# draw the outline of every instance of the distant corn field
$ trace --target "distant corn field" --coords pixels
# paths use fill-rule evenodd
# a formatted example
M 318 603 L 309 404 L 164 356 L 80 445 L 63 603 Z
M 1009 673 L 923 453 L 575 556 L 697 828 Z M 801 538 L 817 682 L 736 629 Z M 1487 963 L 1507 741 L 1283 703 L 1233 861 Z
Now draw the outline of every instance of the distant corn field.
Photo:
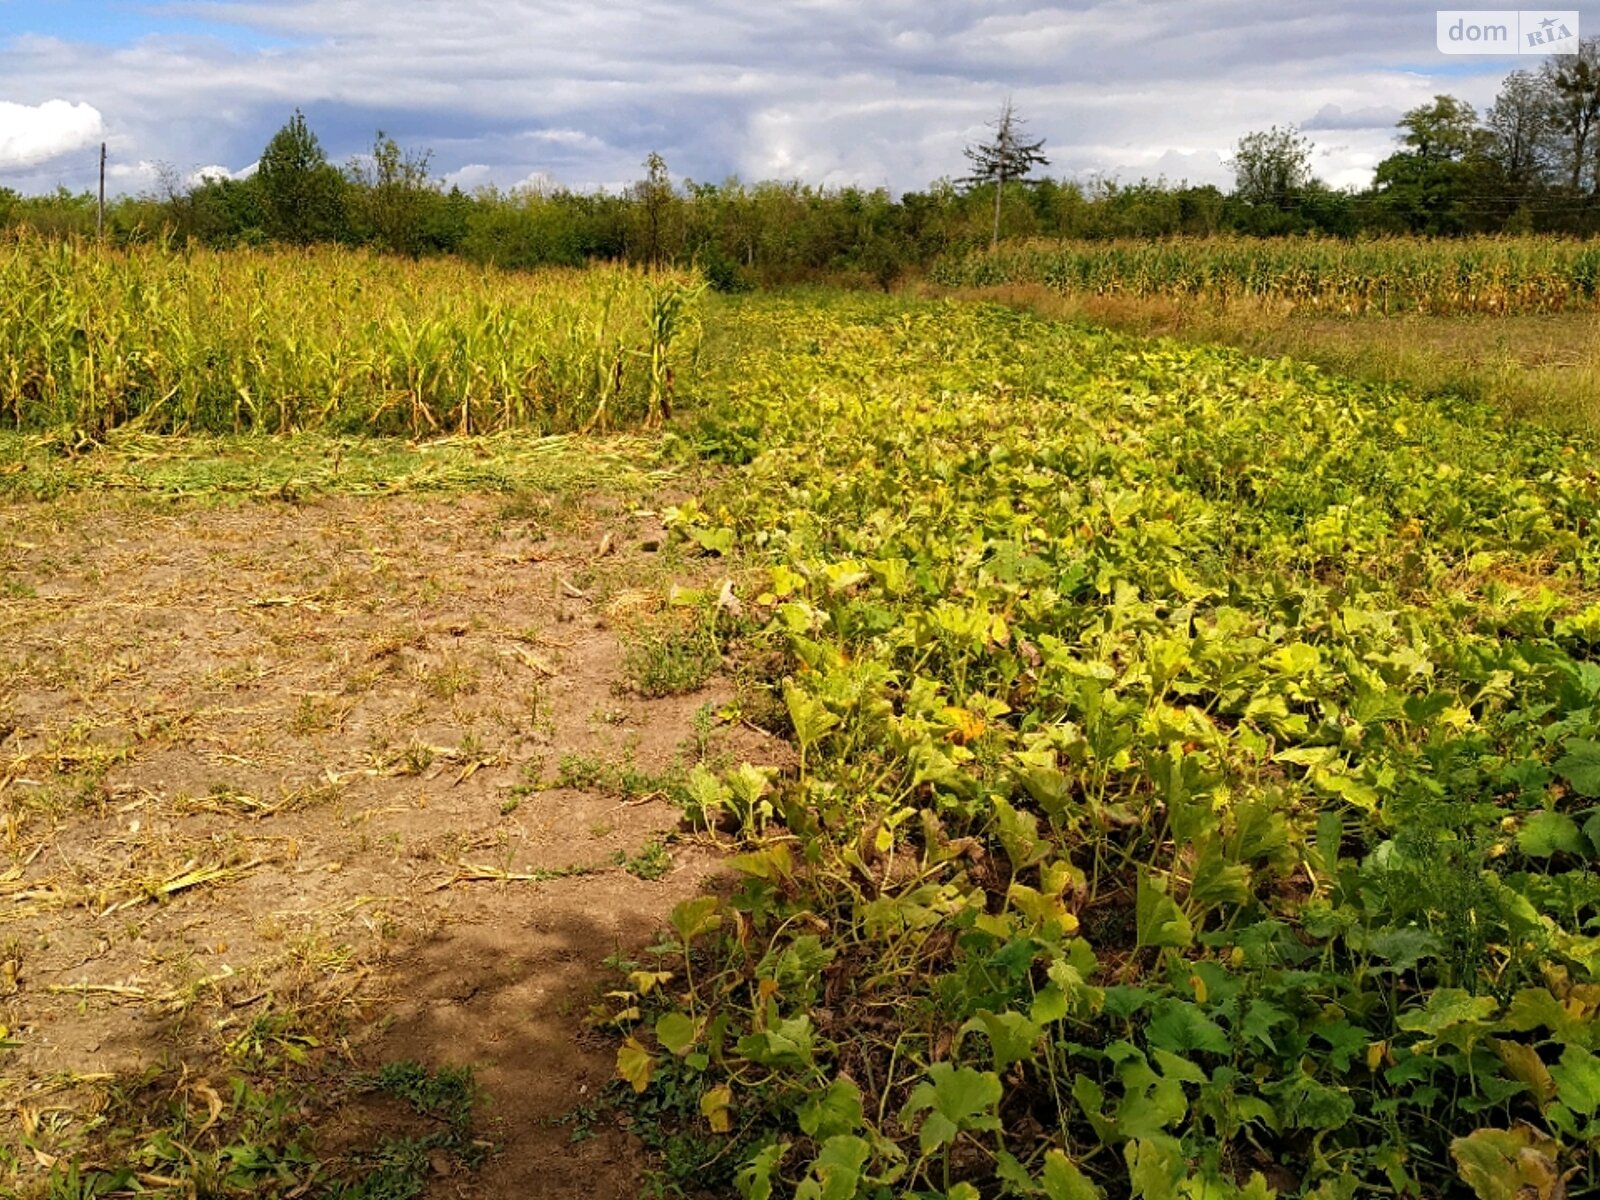
M 592 425 L 635 425 L 660 418 L 698 352 L 694 281 L 687 275 L 652 276 L 622 267 L 518 274 L 451 260 L 408 261 L 337 249 L 218 252 L 150 247 L 122 251 L 25 237 L 0 241 L 0 422 L 19 428 L 77 427 L 97 431 L 131 424 L 150 431 L 271 432 L 310 429 L 417 436 L 512 429 L 551 432 Z
M 1600 306 L 1600 244 L 1531 237 L 1450 240 L 1394 239 L 1355 241 L 1227 238 L 1137 242 L 1023 242 L 945 259 L 930 272 L 935 282 L 948 286 L 977 287 L 1034 283 L 1065 293 L 1108 295 L 1189 297 L 1211 301 L 1258 300 L 1326 314 L 1532 314 L 1590 310 Z

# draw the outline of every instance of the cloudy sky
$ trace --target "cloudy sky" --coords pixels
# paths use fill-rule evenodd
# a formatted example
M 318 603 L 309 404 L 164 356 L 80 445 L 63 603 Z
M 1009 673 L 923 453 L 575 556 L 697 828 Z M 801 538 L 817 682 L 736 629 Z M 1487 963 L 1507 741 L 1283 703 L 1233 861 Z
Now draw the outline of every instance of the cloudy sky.
M 1046 3 L 1039 0 L 252 0 L 238 2 L 0 0 L 0 185 L 30 191 L 91 186 L 99 141 L 108 141 L 114 190 L 148 189 L 161 163 L 186 176 L 205 169 L 244 171 L 298 105 L 336 162 L 363 150 L 379 127 L 409 147 L 432 148 L 436 172 L 466 188 L 546 180 L 583 189 L 637 178 L 644 155 L 659 149 L 677 177 L 801 178 L 816 183 L 914 188 L 963 171 L 962 152 L 1008 92 L 1048 147 L 1052 174 L 1227 182 L 1224 160 L 1241 132 L 1295 122 L 1316 142 L 1319 174 L 1333 185 L 1362 184 L 1389 147 L 1398 113 L 1444 90 L 1486 107 L 1505 71 L 1533 60 L 1442 55 L 1435 46 L 1435 6 L 1396 0 L 1306 3 L 1295 0 L 1119 0 L 1102 3 Z M 1585 30 L 1600 26 L 1600 0 L 1590 0 Z

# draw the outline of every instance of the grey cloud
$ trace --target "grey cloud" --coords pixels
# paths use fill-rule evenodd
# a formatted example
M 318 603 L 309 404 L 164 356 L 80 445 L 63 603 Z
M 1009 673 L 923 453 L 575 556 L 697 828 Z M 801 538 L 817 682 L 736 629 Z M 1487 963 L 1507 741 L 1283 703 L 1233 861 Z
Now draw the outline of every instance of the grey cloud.
M 732 172 L 906 189 L 962 172 L 962 145 L 980 137 L 998 102 L 1009 92 L 1047 145 L 1057 173 L 1148 174 L 1223 183 L 1220 165 L 1241 133 L 1314 112 L 1307 130 L 1375 130 L 1378 125 L 1333 124 L 1401 111 L 1447 88 L 1482 107 L 1494 94 L 1493 76 L 1437 80 L 1414 68 L 1434 59 L 1432 7 L 1359 0 L 1352 4 L 1107 0 L 1103 3 L 793 0 L 757 5 L 726 0 L 616 0 L 605 7 L 566 0 L 463 0 L 428 6 L 379 0 L 286 0 L 280 3 L 187 3 L 167 7 L 241 30 L 230 40 L 151 36 L 115 49 L 26 36 L 0 43 L 0 99 L 32 105 L 63 96 L 104 113 L 115 157 L 173 163 L 184 173 L 202 164 L 249 163 L 295 105 L 303 108 L 336 162 L 364 150 L 379 127 L 408 145 L 432 147 L 436 170 L 506 187 L 540 172 L 568 185 L 637 177 L 645 153 L 660 149 L 677 175 L 716 180 Z M 57 160 L 5 173 L 10 186 L 84 185 L 90 164 Z M 1334 153 L 1321 160 L 1326 177 L 1361 181 L 1371 164 Z M 271 39 L 263 49 L 244 48 L 254 33 Z
M 1305 131 L 1330 130 L 1393 129 L 1402 115 L 1400 108 L 1388 105 L 1375 105 L 1346 110 L 1335 104 L 1327 104 L 1317 111 L 1312 118 L 1301 123 L 1300 128 Z

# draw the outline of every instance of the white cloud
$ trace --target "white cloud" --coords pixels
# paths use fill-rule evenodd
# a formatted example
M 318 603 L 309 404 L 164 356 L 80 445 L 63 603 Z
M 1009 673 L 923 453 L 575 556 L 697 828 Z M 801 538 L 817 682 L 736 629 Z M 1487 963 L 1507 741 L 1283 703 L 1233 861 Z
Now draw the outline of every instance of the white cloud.
M 469 163 L 444 175 L 443 182 L 446 187 L 457 187 L 469 193 L 492 184 L 494 180 L 493 168 L 484 163 Z
M 1209 184 L 1225 187 L 1232 184 L 1232 172 L 1224 164 L 1224 156 L 1213 149 L 1186 151 L 1173 149 L 1165 151 L 1147 160 L 1142 158 L 1138 161 L 1125 167 L 1119 172 L 1122 178 L 1139 177 L 1155 180 L 1165 179 L 1169 183 L 1186 183 L 1197 186 Z
M 526 191 L 546 195 L 555 190 L 558 186 L 557 181 L 544 171 L 534 171 L 517 181 L 513 186 L 513 190 Z
M 139 160 L 135 162 L 110 162 L 107 167 L 106 175 L 109 183 L 124 185 L 122 190 L 136 190 L 155 182 L 161 177 L 162 165 L 152 160 Z
M 196 186 L 211 181 L 224 181 L 231 180 L 237 177 L 233 171 L 225 166 L 213 164 L 201 167 L 192 172 L 188 179 L 189 186 Z
M 35 106 L 0 100 L 0 167 L 33 167 L 92 144 L 102 138 L 104 123 L 100 112 L 90 104 L 51 99 Z

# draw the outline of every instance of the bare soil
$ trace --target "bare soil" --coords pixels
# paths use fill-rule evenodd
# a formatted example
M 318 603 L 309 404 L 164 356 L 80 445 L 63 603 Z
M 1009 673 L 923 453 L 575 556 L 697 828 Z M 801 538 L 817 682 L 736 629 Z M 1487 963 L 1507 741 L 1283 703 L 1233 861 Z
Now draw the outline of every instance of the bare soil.
M 432 1066 L 472 1064 L 487 1096 L 479 1133 L 497 1148 L 476 1172 L 440 1164 L 430 1195 L 635 1197 L 640 1154 L 625 1130 L 603 1121 L 582 1141 L 560 1120 L 596 1097 L 613 1075 L 615 1049 L 583 1024 L 589 1006 L 613 977 L 604 960 L 645 946 L 673 904 L 701 890 L 718 868 L 712 849 L 675 835 L 682 814 L 648 780 L 694 762 L 775 762 L 782 744 L 718 713 L 732 686 L 717 677 L 695 693 L 645 700 L 631 690 L 623 658 L 630 629 L 671 618 L 663 602 L 672 583 L 716 584 L 713 563 L 675 558 L 652 509 L 611 496 L 530 494 L 157 507 L 90 496 L 0 509 L 0 1020 L 16 1045 L 0 1062 L 1 1145 L 38 1166 L 94 1143 L 94 1088 L 161 1067 L 220 1091 L 231 1074 L 330 1053 L 352 1067 L 410 1058 Z M 382 1115 L 354 1106 L 328 1138 L 353 1138 Z M 622 863 L 653 860 L 662 878 L 641 878 Z

